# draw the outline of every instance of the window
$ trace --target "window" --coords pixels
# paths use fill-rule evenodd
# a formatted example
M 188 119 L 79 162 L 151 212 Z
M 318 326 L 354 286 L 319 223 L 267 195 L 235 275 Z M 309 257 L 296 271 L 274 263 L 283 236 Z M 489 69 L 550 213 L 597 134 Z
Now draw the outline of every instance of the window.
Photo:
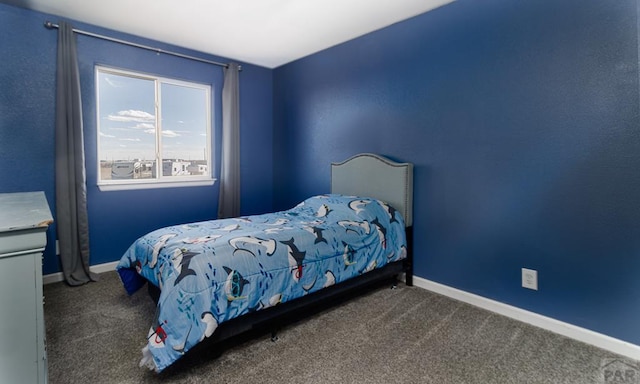
M 98 184 L 101 189 L 146 188 L 163 186 L 212 184 L 213 180 L 211 170 L 211 123 L 210 102 L 211 86 L 181 81 L 97 66 L 96 71 L 97 109 Z

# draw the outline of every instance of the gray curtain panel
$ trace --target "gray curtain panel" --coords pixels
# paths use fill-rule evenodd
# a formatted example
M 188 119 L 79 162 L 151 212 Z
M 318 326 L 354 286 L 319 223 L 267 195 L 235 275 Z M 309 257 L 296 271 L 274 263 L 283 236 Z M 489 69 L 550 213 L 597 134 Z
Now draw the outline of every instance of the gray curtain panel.
M 89 243 L 88 220 L 86 204 L 86 182 L 81 98 L 76 43 L 76 39 L 71 25 L 65 22 L 59 23 L 57 65 L 56 126 L 55 139 L 56 224 L 59 243 L 60 255 L 64 278 L 68 284 L 74 286 L 97 280 L 97 276 L 89 271 Z
M 239 105 L 239 65 L 235 63 L 230 63 L 224 70 L 224 83 L 222 93 L 222 154 L 220 178 L 220 188 L 218 214 L 218 219 L 236 217 L 240 215 L 240 133 L 239 128 L 240 124 Z

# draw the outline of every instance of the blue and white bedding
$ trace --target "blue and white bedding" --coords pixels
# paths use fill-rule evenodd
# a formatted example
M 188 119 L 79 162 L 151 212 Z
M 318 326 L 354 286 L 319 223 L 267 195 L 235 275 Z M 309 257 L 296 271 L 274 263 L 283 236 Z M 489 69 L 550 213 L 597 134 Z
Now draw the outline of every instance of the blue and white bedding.
M 367 272 L 406 257 L 405 227 L 403 217 L 386 203 L 374 199 L 330 194 L 311 197 L 290 210 L 275 213 L 230 219 L 216 220 L 168 227 L 154 231 L 136 240 L 121 258 L 117 269 L 128 293 L 132 294 L 147 280 L 161 289 L 156 317 L 149 331 L 142 363 L 159 372 L 166 368 L 199 342 L 212 335 L 219 324 L 242 315 L 286 302 Z

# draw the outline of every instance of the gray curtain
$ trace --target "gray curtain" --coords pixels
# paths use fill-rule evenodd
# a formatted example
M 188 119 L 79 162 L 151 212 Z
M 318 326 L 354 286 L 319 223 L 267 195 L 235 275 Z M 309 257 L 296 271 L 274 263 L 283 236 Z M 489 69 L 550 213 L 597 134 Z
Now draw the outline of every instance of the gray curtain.
M 230 63 L 224 70 L 224 83 L 222 93 L 222 154 L 220 178 L 220 188 L 218 214 L 218 218 L 225 218 L 236 217 L 240 215 L 240 138 L 239 126 L 240 124 L 239 105 L 239 65 L 235 63 Z
M 92 280 L 97 280 L 97 276 L 89 271 L 89 245 L 88 222 L 86 203 L 86 181 L 83 139 L 82 109 L 76 43 L 76 39 L 71 25 L 62 21 L 59 25 L 57 61 L 57 78 L 55 149 L 56 219 L 57 234 L 59 242 L 60 255 L 64 278 L 69 285 L 80 285 Z

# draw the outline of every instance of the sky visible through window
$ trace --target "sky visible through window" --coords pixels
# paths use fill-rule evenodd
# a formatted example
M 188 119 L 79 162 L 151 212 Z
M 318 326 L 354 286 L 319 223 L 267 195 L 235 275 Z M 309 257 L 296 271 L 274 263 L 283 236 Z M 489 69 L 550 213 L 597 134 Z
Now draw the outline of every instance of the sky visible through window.
M 157 129 L 161 128 L 161 154 L 164 159 L 206 160 L 207 120 L 206 89 L 180 84 L 160 83 L 160 124 L 156 121 L 155 98 L 155 80 L 121 75 L 98 71 L 100 128 L 99 149 L 100 161 L 145 160 L 155 160 Z

